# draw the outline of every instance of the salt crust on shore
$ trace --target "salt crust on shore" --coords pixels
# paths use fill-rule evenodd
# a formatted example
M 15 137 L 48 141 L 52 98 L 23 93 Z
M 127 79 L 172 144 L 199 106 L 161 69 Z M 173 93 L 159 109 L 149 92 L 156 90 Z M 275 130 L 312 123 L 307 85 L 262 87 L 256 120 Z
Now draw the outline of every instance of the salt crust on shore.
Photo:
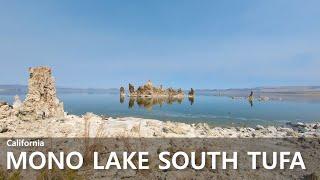
M 167 121 L 167 122 L 156 120 L 131 117 L 108 118 L 99 116 L 91 113 L 87 113 L 81 117 L 74 115 L 67 115 L 62 118 L 48 118 L 41 120 L 35 120 L 29 121 L 21 120 L 15 116 L 11 116 L 1 120 L 0 137 L 85 137 L 141 137 L 183 137 L 187 138 L 200 137 L 204 138 L 209 137 L 213 137 L 218 138 L 222 137 L 241 138 L 272 138 L 295 137 L 320 137 L 320 122 L 307 124 L 301 123 L 290 123 L 285 126 L 287 127 L 278 127 L 272 126 L 264 127 L 259 125 L 255 128 L 245 127 L 211 127 L 205 123 L 191 124 Z

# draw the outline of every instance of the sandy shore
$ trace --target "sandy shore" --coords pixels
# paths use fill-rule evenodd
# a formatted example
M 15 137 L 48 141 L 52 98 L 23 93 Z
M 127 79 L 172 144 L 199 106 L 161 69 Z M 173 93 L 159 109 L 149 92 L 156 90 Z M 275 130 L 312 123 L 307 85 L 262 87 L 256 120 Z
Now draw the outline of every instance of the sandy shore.
M 185 137 L 189 138 L 194 137 L 230 137 L 234 138 L 239 137 L 252 138 L 267 137 L 265 138 L 300 137 L 320 137 L 320 122 L 307 124 L 301 123 L 290 123 L 282 127 L 269 126 L 265 127 L 259 125 L 255 128 L 245 127 L 211 127 L 205 123 L 193 124 L 180 123 L 167 121 L 167 122 L 157 120 L 128 117 L 119 118 L 103 117 L 90 113 L 88 113 L 80 117 L 75 115 L 67 115 L 62 118 L 49 118 L 42 120 L 27 121 L 21 120 L 14 116 L 9 117 L 1 120 L 0 131 L 0 137 Z

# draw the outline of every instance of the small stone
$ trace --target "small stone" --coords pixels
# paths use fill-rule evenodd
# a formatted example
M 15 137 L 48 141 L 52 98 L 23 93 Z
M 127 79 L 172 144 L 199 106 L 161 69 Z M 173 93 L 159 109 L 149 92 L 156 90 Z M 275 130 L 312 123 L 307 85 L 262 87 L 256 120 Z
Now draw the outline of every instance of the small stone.
M 295 126 L 306 127 L 306 124 L 302 123 L 303 122 L 299 122 L 295 124 L 297 125 Z
M 277 131 L 277 129 L 273 126 L 271 126 L 266 129 L 271 133 L 276 133 Z
M 320 129 L 320 124 L 315 124 L 313 127 L 313 129 Z
M 13 113 L 12 106 L 9 105 L 5 102 L 1 102 L 0 109 L 0 119 L 4 119 L 12 115 L 13 115 Z
M 300 133 L 304 133 L 308 131 L 308 129 L 304 127 L 303 128 L 299 128 L 298 130 Z
M 265 128 L 261 125 L 257 125 L 255 129 L 257 130 L 261 130 Z
M 287 131 L 286 134 L 286 136 L 293 137 L 298 137 L 299 134 L 295 131 Z
M 169 129 L 165 127 L 163 127 L 162 130 L 164 133 L 169 133 Z
M 8 129 L 6 125 L 5 124 L 1 124 L 0 127 L 0 133 L 3 133 L 8 131 Z
M 306 124 L 305 124 L 301 122 L 294 123 L 290 122 L 288 122 L 287 125 L 289 125 L 289 126 L 298 128 L 301 127 L 306 127 Z

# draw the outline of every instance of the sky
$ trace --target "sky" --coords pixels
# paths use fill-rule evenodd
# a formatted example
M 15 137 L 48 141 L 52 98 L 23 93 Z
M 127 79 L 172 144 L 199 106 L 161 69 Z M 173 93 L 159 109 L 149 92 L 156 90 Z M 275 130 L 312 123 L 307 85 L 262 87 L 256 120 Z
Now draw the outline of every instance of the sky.
M 28 67 L 42 65 L 51 67 L 58 86 L 63 87 L 88 88 L 117 88 L 121 86 L 127 86 L 129 82 L 139 85 L 151 79 L 157 86 L 161 84 L 165 87 L 214 89 L 215 88 L 238 88 L 268 86 L 320 85 L 320 1 L 316 0 L 303 1 L 299 0 L 220 0 L 134 0 L 99 0 L 91 1 L 73 0 L 19 1 L 11 0 L 9 1 L 0 1 L 0 84 L 27 84 L 28 72 Z

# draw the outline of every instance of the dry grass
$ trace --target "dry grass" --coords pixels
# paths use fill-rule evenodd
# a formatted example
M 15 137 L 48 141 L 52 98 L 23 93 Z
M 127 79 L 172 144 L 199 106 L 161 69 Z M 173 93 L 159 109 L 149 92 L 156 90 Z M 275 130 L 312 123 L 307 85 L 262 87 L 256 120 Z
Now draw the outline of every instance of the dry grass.
M 79 176 L 75 170 L 61 170 L 54 169 L 50 170 L 45 170 L 41 171 L 39 175 L 35 178 L 38 180 L 80 180 L 84 179 L 83 177 Z
M 19 180 L 21 179 L 20 172 L 18 171 L 14 171 L 12 172 L 6 171 L 1 168 L 0 169 L 0 180 Z

